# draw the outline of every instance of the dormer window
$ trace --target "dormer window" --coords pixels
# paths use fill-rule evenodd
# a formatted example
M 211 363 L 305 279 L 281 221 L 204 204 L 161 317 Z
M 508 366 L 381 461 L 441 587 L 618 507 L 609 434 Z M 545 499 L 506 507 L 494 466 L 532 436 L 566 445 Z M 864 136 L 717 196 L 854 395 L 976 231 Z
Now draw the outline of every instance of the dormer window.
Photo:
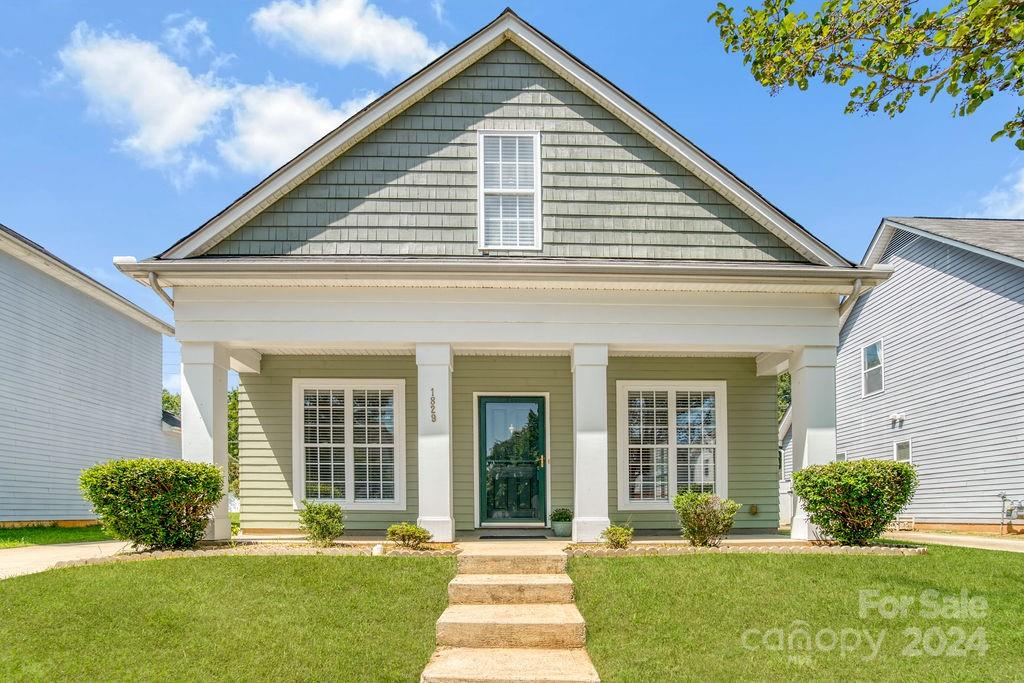
M 541 250 L 540 191 L 540 135 L 536 132 L 480 132 L 478 143 L 479 173 L 479 249 L 484 250 Z

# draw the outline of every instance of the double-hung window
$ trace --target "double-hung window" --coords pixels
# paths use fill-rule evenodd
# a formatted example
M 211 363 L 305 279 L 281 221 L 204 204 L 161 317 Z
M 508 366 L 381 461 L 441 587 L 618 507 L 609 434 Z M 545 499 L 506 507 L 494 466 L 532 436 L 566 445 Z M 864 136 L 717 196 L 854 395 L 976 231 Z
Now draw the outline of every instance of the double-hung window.
M 903 441 L 898 441 L 893 443 L 893 459 L 898 462 L 903 462 L 912 463 L 912 445 L 910 440 L 905 440 Z
M 537 250 L 541 249 L 540 178 L 540 133 L 506 132 L 480 132 L 478 141 L 479 193 L 479 247 L 483 250 Z
M 405 486 L 404 475 L 404 382 L 400 380 L 298 380 L 293 381 L 293 474 L 294 496 L 296 507 L 304 500 L 338 502 L 350 509 L 404 509 Z
M 683 491 L 712 492 L 724 497 L 727 493 L 726 382 L 647 382 L 619 381 L 617 385 L 618 487 L 618 509 L 671 509 L 674 496 Z
M 861 351 L 862 369 L 862 396 L 866 397 L 884 391 L 883 351 L 882 341 L 878 340 L 863 347 Z

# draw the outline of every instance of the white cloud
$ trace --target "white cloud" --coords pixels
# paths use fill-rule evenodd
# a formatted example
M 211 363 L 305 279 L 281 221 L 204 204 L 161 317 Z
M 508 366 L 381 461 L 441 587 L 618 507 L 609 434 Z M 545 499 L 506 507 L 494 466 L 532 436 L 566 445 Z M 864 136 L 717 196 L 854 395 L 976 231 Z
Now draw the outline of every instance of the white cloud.
M 195 55 L 199 56 L 214 53 L 214 43 L 209 35 L 206 21 L 196 17 L 189 17 L 179 13 L 167 15 L 164 21 L 166 27 L 162 36 L 163 43 L 175 54 L 180 57 L 185 58 Z
M 126 133 L 118 142 L 119 147 L 140 159 L 146 165 L 193 172 L 205 163 L 186 153 L 185 149 L 199 142 L 210 133 L 220 113 L 231 101 L 231 91 L 209 76 L 193 76 L 188 69 L 176 63 L 152 43 L 114 33 L 97 33 L 81 22 L 73 30 L 68 44 L 58 54 L 65 73 L 76 77 L 88 100 L 91 110 Z
M 1024 218 L 1024 167 L 1005 176 L 1002 181 L 981 199 L 981 216 L 991 218 Z
M 260 172 L 277 168 L 331 130 L 375 97 L 373 93 L 361 98 L 349 100 L 336 109 L 325 99 L 315 97 L 305 85 L 272 82 L 264 85 L 243 87 L 233 105 L 233 130 L 230 137 L 218 142 L 218 152 L 235 169 L 247 172 Z
M 163 377 L 163 388 L 167 389 L 172 394 L 181 394 L 180 370 L 169 371 L 165 371 Z
M 390 16 L 365 0 L 278 0 L 255 12 L 250 18 L 256 32 L 272 42 L 284 42 L 299 52 L 337 66 L 346 66 L 352 63 L 367 63 L 381 73 L 410 73 L 425 65 L 444 50 L 444 44 L 429 44 L 428 38 L 416 28 L 414 22 L 407 18 Z
M 431 8 L 435 16 L 436 20 L 440 23 L 444 23 L 444 0 L 431 0 Z

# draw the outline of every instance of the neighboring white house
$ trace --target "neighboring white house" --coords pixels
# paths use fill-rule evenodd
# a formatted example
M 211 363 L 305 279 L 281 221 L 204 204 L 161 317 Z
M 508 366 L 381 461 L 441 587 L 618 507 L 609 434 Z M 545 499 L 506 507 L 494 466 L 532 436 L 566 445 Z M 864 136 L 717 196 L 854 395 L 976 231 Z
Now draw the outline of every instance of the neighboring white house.
M 347 529 L 378 533 L 396 521 L 417 521 L 442 541 L 483 528 L 546 528 L 553 508 L 572 507 L 574 539 L 593 542 L 613 519 L 648 532 L 678 533 L 672 497 L 682 490 L 714 491 L 742 502 L 736 530 L 776 530 L 776 375 L 787 365 L 792 372 L 797 463 L 829 461 L 835 450 L 834 369 L 842 295 L 883 282 L 889 270 L 856 268 L 652 113 L 508 9 L 500 16 L 348 120 L 155 259 L 118 259 L 117 267 L 144 285 L 172 288 L 177 335 L 182 344 L 183 443 L 186 457 L 227 465 L 225 386 L 229 367 L 239 371 L 239 451 L 242 531 L 249 534 L 296 529 L 303 499 L 328 500 L 345 505 Z M 227 504 L 216 510 L 212 536 L 228 536 Z M 794 535 L 807 538 L 814 530 L 794 523 Z
M 1000 522 L 1003 492 L 1011 502 L 1024 499 L 1024 221 L 944 218 L 887 218 L 882 221 L 861 264 L 867 269 L 881 263 L 894 266 L 894 275 L 884 284 L 863 295 L 850 309 L 842 329 L 836 369 L 837 397 L 837 459 L 886 458 L 910 461 L 917 469 L 921 485 L 906 512 L 918 527 L 997 529 Z M 790 472 L 785 424 L 779 430 L 784 465 L 780 493 L 787 487 Z
M 94 518 L 77 485 L 81 469 L 112 458 L 139 457 L 180 457 L 180 425 L 173 416 L 161 414 L 162 335 L 173 335 L 174 329 L 16 232 L 0 224 L 0 524 L 31 521 L 74 521 Z

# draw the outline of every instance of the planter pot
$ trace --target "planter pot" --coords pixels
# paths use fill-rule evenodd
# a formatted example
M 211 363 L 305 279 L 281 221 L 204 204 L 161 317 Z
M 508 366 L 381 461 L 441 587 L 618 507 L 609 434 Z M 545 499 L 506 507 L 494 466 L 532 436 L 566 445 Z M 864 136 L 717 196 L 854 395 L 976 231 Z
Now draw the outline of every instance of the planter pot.
M 567 537 L 571 536 L 572 522 L 570 521 L 553 521 L 551 524 L 554 536 L 559 537 Z

